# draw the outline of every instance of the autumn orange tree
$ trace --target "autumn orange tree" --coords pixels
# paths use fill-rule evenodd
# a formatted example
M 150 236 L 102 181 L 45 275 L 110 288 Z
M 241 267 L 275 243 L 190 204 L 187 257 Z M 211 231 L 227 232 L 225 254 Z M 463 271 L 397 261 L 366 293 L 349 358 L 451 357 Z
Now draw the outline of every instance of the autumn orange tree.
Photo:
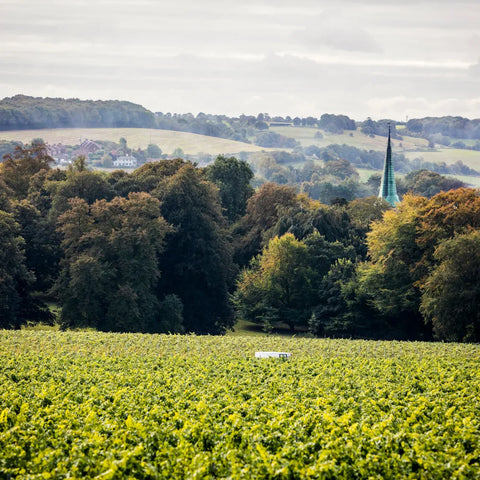
M 426 283 L 433 285 L 432 277 L 438 282 L 446 277 L 434 274 L 444 261 L 442 244 L 460 235 L 477 230 L 480 226 L 480 194 L 477 190 L 464 188 L 438 194 L 428 200 L 423 197 L 406 195 L 397 209 L 385 212 L 383 219 L 373 223 L 372 230 L 367 236 L 369 260 L 358 267 L 358 279 L 362 292 L 369 298 L 369 302 L 384 316 L 390 332 L 398 328 L 406 337 L 416 337 L 420 334 L 429 334 L 423 329 L 424 318 L 429 321 L 437 317 L 431 309 L 435 303 L 426 300 L 422 302 L 422 294 L 432 294 L 432 290 L 426 287 Z M 441 338 L 450 338 L 437 328 L 435 333 Z M 457 285 L 458 290 L 469 289 L 466 282 Z
M 286 186 L 268 182 L 263 184 L 247 201 L 246 213 L 237 223 L 233 228 L 233 233 L 235 242 L 235 259 L 237 263 L 243 266 L 248 264 L 251 258 L 259 254 L 262 249 L 275 234 L 272 235 L 272 230 L 277 223 L 283 211 L 298 204 L 299 200 L 294 187 Z
M 426 202 L 420 208 L 420 221 L 418 231 L 418 238 L 417 242 L 421 248 L 428 252 L 432 253 L 436 245 L 443 240 L 452 238 L 456 235 L 480 228 L 480 191 L 475 189 L 463 188 L 439 193 Z
M 29 188 L 30 179 L 36 174 L 42 170 L 46 170 L 50 169 L 50 165 L 54 162 L 53 158 L 49 156 L 46 145 L 42 142 L 35 142 L 28 146 L 22 147 L 17 145 L 13 153 L 4 155 L 2 164 L 0 162 L 0 177 L 9 189 L 12 197 L 18 199 L 23 199 L 27 197 Z

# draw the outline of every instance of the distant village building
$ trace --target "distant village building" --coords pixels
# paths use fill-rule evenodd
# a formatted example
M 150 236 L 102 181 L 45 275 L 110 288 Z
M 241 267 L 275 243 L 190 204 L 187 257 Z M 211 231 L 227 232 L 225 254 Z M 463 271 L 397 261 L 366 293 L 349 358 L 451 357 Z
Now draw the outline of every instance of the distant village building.
M 79 147 L 72 152 L 72 156 L 76 156 L 83 155 L 87 157 L 88 157 L 88 155 L 96 152 L 102 148 L 101 146 L 91 140 L 84 139 L 80 144 Z
M 128 168 L 137 167 L 138 162 L 136 158 L 130 155 L 125 155 L 127 156 L 121 156 L 117 158 L 117 159 L 113 161 L 113 166 L 115 167 L 119 167 Z
M 392 159 L 391 141 L 390 128 L 389 124 L 388 138 L 387 149 L 382 180 L 378 197 L 383 198 L 393 206 L 400 202 L 397 192 L 393 166 Z
M 80 145 L 80 150 L 82 150 L 85 154 L 94 153 L 102 148 L 101 147 L 101 146 L 97 144 L 97 143 L 90 140 L 85 139 Z
M 60 143 L 57 144 L 47 145 L 47 149 L 48 155 L 55 159 L 58 162 L 60 158 L 65 158 L 67 155 L 67 147 Z

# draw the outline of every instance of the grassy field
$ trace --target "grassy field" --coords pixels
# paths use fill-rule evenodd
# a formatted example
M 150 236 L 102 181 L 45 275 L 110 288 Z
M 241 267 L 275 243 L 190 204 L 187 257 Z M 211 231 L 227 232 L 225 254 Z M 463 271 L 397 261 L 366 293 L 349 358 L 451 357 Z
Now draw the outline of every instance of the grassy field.
M 480 170 L 480 151 L 457 149 L 445 147 L 447 148 L 437 148 L 434 150 L 419 152 L 405 152 L 406 157 L 412 159 L 421 157 L 426 161 L 440 163 L 452 164 L 458 161 L 462 161 L 466 165 L 477 170 Z
M 456 176 L 450 175 L 445 175 L 450 178 L 454 178 L 462 181 L 468 185 L 473 187 L 480 188 L 480 177 L 469 176 L 455 175 Z M 357 168 L 359 173 L 361 182 L 366 182 L 372 174 L 381 174 L 382 172 L 381 170 L 365 169 L 361 168 Z M 401 178 L 405 175 L 400 173 L 396 172 L 395 171 L 395 178 Z
M 359 341 L 273 337 L 209 337 L 126 334 L 105 334 L 94 332 L 0 331 L 0 478 L 39 479 L 57 478 L 134 479 L 396 479 L 400 478 L 443 479 L 475 479 L 480 477 L 480 376 L 480 345 Z M 253 358 L 258 350 L 291 352 L 291 360 Z
M 344 144 L 367 150 L 385 151 L 387 141 L 386 137 L 378 136 L 371 137 L 360 132 L 360 128 L 353 132 L 346 131 L 342 134 L 331 134 L 316 128 L 284 127 L 271 127 L 270 130 L 283 135 L 294 138 L 302 144 L 302 146 L 316 145 L 320 147 L 325 147 L 332 144 Z M 406 152 L 411 150 L 418 151 L 427 148 L 428 144 L 427 140 L 418 138 L 405 136 L 402 140 L 392 140 L 392 147 L 398 152 Z M 324 138 L 315 140 L 314 135 L 320 131 Z
M 272 331 L 267 334 L 262 325 L 245 320 L 239 319 L 236 323 L 233 330 L 228 331 L 226 335 L 235 337 L 242 336 L 267 337 L 265 336 L 271 335 L 289 337 L 304 337 L 309 336 L 306 332 L 302 332 L 298 330 L 292 333 L 292 332 L 287 325 L 279 325 L 272 329 Z
M 48 144 L 61 143 L 68 145 L 78 144 L 82 139 L 117 141 L 122 137 L 126 138 L 130 148 L 145 148 L 151 143 L 159 145 L 163 152 L 171 154 L 176 148 L 180 148 L 187 154 L 194 155 L 200 153 L 215 155 L 222 154 L 237 154 L 242 151 L 249 153 L 274 150 L 240 142 L 189 133 L 154 129 L 114 128 L 110 129 L 61 129 L 6 131 L 0 132 L 0 139 L 7 140 L 17 140 L 28 144 L 35 138 L 43 138 Z M 340 135 L 329 134 L 323 131 L 324 139 L 315 139 L 313 135 L 320 130 L 313 128 L 278 127 L 271 127 L 272 131 L 297 139 L 303 146 L 316 145 L 323 147 L 333 144 L 345 144 L 368 150 L 384 151 L 386 146 L 386 138 L 379 136 L 371 137 L 363 134 L 358 130 L 354 132 L 346 132 Z M 451 164 L 460 160 L 467 165 L 480 171 L 480 151 L 475 151 L 449 148 L 427 149 L 427 140 L 411 137 L 404 137 L 403 141 L 393 140 L 393 147 L 396 152 L 403 153 L 410 159 L 421 157 L 426 161 Z M 480 177 L 454 176 L 475 187 L 480 187 Z M 365 181 L 374 170 L 360 170 L 361 180 Z
M 476 176 L 468 176 L 458 175 L 454 176 L 450 175 L 445 175 L 448 177 L 457 179 L 462 181 L 468 185 L 475 188 L 480 188 L 480 177 Z
M 427 140 L 414 137 L 404 136 L 402 141 L 392 139 L 392 147 L 395 153 L 403 153 L 408 159 L 422 158 L 426 161 L 440 163 L 452 164 L 461 160 L 465 165 L 480 171 L 480 151 L 451 148 L 447 147 L 443 148 L 429 149 Z M 346 144 L 363 150 L 386 151 L 386 138 L 379 136 L 370 137 L 361 133 L 359 129 L 354 132 L 345 132 L 341 135 L 331 134 L 321 131 L 324 137 L 320 140 L 313 137 L 319 130 L 315 128 L 281 127 L 271 127 L 272 131 L 294 138 L 304 146 L 315 145 L 323 147 L 333 144 Z M 474 186 L 480 186 L 480 177 L 474 177 L 457 175 L 451 176 Z M 372 173 L 380 171 L 361 169 L 359 171 L 362 181 L 366 181 Z
M 0 132 L 0 139 L 21 141 L 26 144 L 37 138 L 42 138 L 45 142 L 50 144 L 61 143 L 67 145 L 77 145 L 84 139 L 95 140 L 102 140 L 118 142 L 121 137 L 126 138 L 129 148 L 146 148 L 150 143 L 159 145 L 163 152 L 171 154 L 176 148 L 180 148 L 187 154 L 207 153 L 213 155 L 238 153 L 243 151 L 248 152 L 256 152 L 267 149 L 250 144 L 224 139 L 190 133 L 165 130 L 133 128 L 95 128 L 90 129 L 52 129 L 38 130 L 4 131 Z
M 380 170 L 367 169 L 361 168 L 357 168 L 358 174 L 359 172 L 360 180 L 361 182 L 365 182 L 369 179 L 371 175 L 376 174 L 380 174 L 383 172 Z M 395 173 L 396 178 L 397 177 L 399 173 Z
M 35 138 L 43 138 L 48 144 L 61 143 L 68 145 L 78 144 L 82 139 L 117 141 L 122 137 L 126 138 L 130 148 L 145 148 L 151 143 L 159 145 L 164 153 L 172 153 L 176 148 L 180 148 L 187 154 L 205 153 L 214 155 L 238 153 L 242 151 L 253 152 L 275 150 L 240 142 L 183 132 L 153 129 L 119 128 L 100 128 L 96 129 L 59 129 L 4 131 L 0 132 L 0 139 L 7 140 L 17 140 L 28 144 Z M 300 142 L 302 146 L 315 145 L 323 147 L 333 144 L 344 144 L 367 150 L 384 151 L 386 146 L 386 138 L 379 136 L 371 137 L 363 134 L 358 130 L 354 132 L 346 132 L 340 135 L 323 132 L 324 139 L 315 139 L 314 136 L 319 130 L 315 128 L 277 127 L 271 127 L 272 131 L 294 138 Z M 421 157 L 428 161 L 454 163 L 459 160 L 473 168 L 480 169 L 480 152 L 476 151 L 448 148 L 440 148 L 433 151 L 428 149 L 426 140 L 405 136 L 402 141 L 392 140 L 393 149 L 397 152 L 403 153 L 409 158 Z

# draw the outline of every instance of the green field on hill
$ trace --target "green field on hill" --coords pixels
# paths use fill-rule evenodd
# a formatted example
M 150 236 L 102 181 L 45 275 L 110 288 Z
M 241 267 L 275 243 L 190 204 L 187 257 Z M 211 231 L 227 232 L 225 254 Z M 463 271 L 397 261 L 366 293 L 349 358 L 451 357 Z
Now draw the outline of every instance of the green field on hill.
M 480 178 L 479 176 L 475 176 L 455 175 L 456 176 L 450 175 L 445 175 L 448 177 L 457 179 L 474 188 L 480 188 Z
M 202 153 L 214 155 L 223 154 L 237 154 L 241 152 L 254 152 L 276 150 L 236 141 L 184 132 L 154 129 L 130 128 L 84 128 L 80 129 L 57 129 L 4 131 L 0 132 L 0 139 L 5 140 L 29 143 L 36 138 L 41 138 L 49 144 L 62 143 L 66 145 L 72 145 L 79 144 L 83 139 L 98 140 L 104 140 L 116 142 L 122 137 L 126 138 L 130 148 L 140 148 L 144 149 L 151 143 L 159 145 L 164 153 L 172 153 L 176 148 L 180 148 L 187 154 L 195 154 Z M 386 144 L 386 137 L 378 136 L 371 137 L 362 133 L 358 129 L 354 132 L 345 132 L 341 134 L 330 134 L 315 128 L 297 127 L 271 127 L 270 130 L 283 135 L 294 138 L 304 146 L 315 145 L 323 147 L 333 144 L 344 144 L 367 150 L 384 151 Z M 410 159 L 421 157 L 426 161 L 452 163 L 460 160 L 467 165 L 476 169 L 480 169 L 480 151 L 449 148 L 439 148 L 432 150 L 427 148 L 427 140 L 419 138 L 405 136 L 402 141 L 392 139 L 392 148 L 399 153 L 403 153 Z M 323 139 L 315 139 L 314 134 L 320 131 L 323 135 Z
M 34 130 L 0 131 L 0 140 L 20 141 L 24 143 L 29 143 L 36 138 L 42 138 L 46 143 L 51 144 L 61 143 L 65 145 L 76 145 L 85 139 L 96 141 L 101 140 L 116 142 L 122 137 L 126 138 L 129 148 L 140 148 L 144 149 L 150 144 L 157 144 L 163 152 L 171 154 L 176 148 L 180 148 L 187 154 L 205 153 L 213 155 L 238 153 L 243 151 L 248 152 L 257 152 L 263 150 L 271 150 L 251 144 L 220 138 L 176 131 L 153 129 L 131 128 L 84 128 L 80 129 L 54 129 Z
M 314 145 L 325 147 L 332 144 L 349 145 L 363 150 L 386 151 L 386 137 L 376 136 L 371 137 L 362 133 L 359 128 L 354 132 L 346 131 L 342 134 L 331 134 L 315 128 L 291 127 L 271 127 L 272 131 L 295 139 L 300 142 L 303 147 Z M 427 139 L 404 136 L 402 140 L 392 139 L 392 148 L 394 152 L 403 154 L 410 159 L 421 158 L 425 161 L 430 162 L 452 164 L 460 161 L 473 169 L 480 170 L 480 151 L 445 147 L 429 149 Z M 480 185 L 480 177 L 468 177 L 455 175 L 456 178 L 476 186 Z M 314 139 L 315 134 L 320 131 L 323 135 L 323 139 Z
M 277 149 L 260 147 L 255 145 L 219 138 L 190 133 L 155 129 L 127 128 L 84 128 L 80 129 L 59 129 L 4 131 L 0 132 L 0 139 L 11 141 L 15 140 L 29 143 L 36 138 L 41 138 L 49 144 L 62 143 L 66 145 L 72 145 L 79 144 L 83 139 L 98 140 L 104 140 L 116 142 L 122 137 L 126 138 L 130 148 L 140 148 L 144 149 L 151 143 L 159 145 L 164 153 L 171 154 L 177 148 L 181 148 L 185 154 L 194 155 L 200 153 L 209 154 L 215 156 L 220 154 L 233 155 L 243 152 L 251 153 L 263 151 L 272 151 Z M 272 131 L 294 138 L 304 146 L 315 145 L 323 147 L 333 144 L 344 144 L 367 150 L 384 151 L 386 143 L 385 137 L 377 136 L 372 137 L 365 135 L 358 129 L 354 132 L 345 132 L 341 134 L 330 134 L 322 131 L 323 139 L 315 139 L 314 136 L 319 130 L 315 128 L 297 127 L 271 127 Z M 426 161 L 451 164 L 460 161 L 472 168 L 480 170 L 480 151 L 447 148 L 427 149 L 427 141 L 423 139 L 405 136 L 402 141 L 392 140 L 394 151 L 405 154 L 408 159 L 422 158 Z M 480 187 L 480 177 L 454 175 L 459 179 L 472 186 Z M 366 181 L 370 174 L 378 171 L 359 169 L 361 180 Z M 297 162 L 294 166 L 300 166 Z
M 470 186 L 477 188 L 480 188 L 480 176 L 451 175 L 444 175 L 449 178 L 454 178 L 459 180 Z M 359 173 L 361 183 L 362 182 L 366 182 L 372 174 L 380 174 L 382 171 L 378 170 L 358 168 L 357 170 Z M 395 178 L 401 178 L 406 175 L 401 173 L 395 172 Z
M 292 127 L 271 127 L 270 130 L 283 135 L 294 138 L 301 143 L 303 147 L 311 145 L 316 145 L 320 147 L 325 147 L 332 144 L 344 144 L 361 149 L 369 150 L 384 151 L 386 147 L 386 137 L 376 135 L 372 137 L 364 134 L 358 129 L 355 131 L 346 131 L 341 134 L 332 134 L 316 128 L 300 127 Z M 418 151 L 428 148 L 428 141 L 422 138 L 410 137 L 406 136 L 401 140 L 392 139 L 392 147 L 398 152 L 403 152 L 413 150 Z M 319 131 L 324 137 L 316 140 L 315 135 Z
M 452 164 L 460 161 L 473 169 L 480 170 L 480 151 L 478 151 L 445 147 L 446 148 L 436 148 L 430 151 L 416 152 L 405 152 L 406 158 L 412 159 L 421 157 L 426 161 L 430 162 Z
M 474 479 L 480 477 L 480 376 L 480 345 L 462 344 L 384 342 L 273 337 L 211 337 L 40 331 L 0 331 L 0 478 L 191 479 L 211 478 L 240 479 L 394 479 L 398 478 L 447 479 Z M 291 360 L 253 358 L 258 350 L 291 352 Z

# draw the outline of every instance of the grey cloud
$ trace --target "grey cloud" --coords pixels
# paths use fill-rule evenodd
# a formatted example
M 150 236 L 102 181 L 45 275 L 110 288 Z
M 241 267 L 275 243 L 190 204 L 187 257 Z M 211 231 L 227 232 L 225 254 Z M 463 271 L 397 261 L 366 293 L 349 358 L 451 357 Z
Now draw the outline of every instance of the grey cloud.
M 296 32 L 294 37 L 316 47 L 320 45 L 325 45 L 339 50 L 369 52 L 381 52 L 381 48 L 370 33 L 359 24 L 358 20 L 334 10 L 329 10 L 317 17 L 305 28 Z
M 454 3 L 450 1 L 346 0 L 203 0 L 141 0 L 134 2 L 123 0 L 51 0 L 47 2 L 28 0 L 0 1 L 0 97 L 18 93 L 86 98 L 120 98 L 140 103 L 153 110 L 225 113 L 255 113 L 259 111 L 282 114 L 320 114 L 326 111 L 349 114 L 358 119 L 378 115 L 401 118 L 414 108 L 448 113 L 461 107 L 480 116 L 478 97 L 480 18 L 479 1 Z
M 454 29 L 478 29 L 478 23 L 480 11 L 480 3 L 476 0 L 452 2 L 448 0 L 441 2 L 437 0 L 419 1 L 412 0 L 413 6 L 408 6 L 406 1 L 399 2 L 395 1 L 389 2 L 368 0 L 352 7 L 359 12 L 363 10 L 372 24 L 383 25 L 387 28 L 400 28 L 409 33 L 415 35 L 417 29 L 428 30 L 446 29 L 450 31 Z
M 477 63 L 470 66 L 468 70 L 470 75 L 473 77 L 479 78 L 480 80 L 480 58 Z
M 32 89 L 42 85 L 57 85 L 60 92 L 62 88 L 79 91 L 86 88 L 90 96 L 99 98 L 111 91 L 125 92 L 119 97 L 135 101 L 147 99 L 149 108 L 176 111 L 194 110 L 211 111 L 216 104 L 223 104 L 223 113 L 239 113 L 246 110 L 241 106 L 251 103 L 251 99 L 257 96 L 270 104 L 261 110 L 284 113 L 287 106 L 282 104 L 282 96 L 298 106 L 289 112 L 312 113 L 313 105 L 318 105 L 319 111 L 326 109 L 337 112 L 352 112 L 361 117 L 361 106 L 367 99 L 375 96 L 388 97 L 415 91 L 415 96 L 432 97 L 432 83 L 440 96 L 448 97 L 461 92 L 464 97 L 475 92 L 477 83 L 473 77 L 469 82 L 454 69 L 442 68 L 428 68 L 397 66 L 345 65 L 324 64 L 292 55 L 269 55 L 261 60 L 245 60 L 222 58 L 206 58 L 193 55 L 180 55 L 161 58 L 158 62 L 146 64 L 141 62 L 132 69 L 125 68 L 121 56 L 111 59 L 111 65 L 99 65 L 93 69 L 87 68 L 89 58 L 80 56 L 63 62 L 61 66 L 42 61 L 25 70 L 21 62 L 12 61 L 0 63 L 3 85 L 9 85 L 14 89 L 18 88 L 18 78 Z M 158 92 L 175 92 L 176 97 L 164 98 L 157 105 L 153 99 L 158 97 Z M 82 96 L 77 93 L 72 96 Z M 295 109 L 302 108 L 303 112 Z

